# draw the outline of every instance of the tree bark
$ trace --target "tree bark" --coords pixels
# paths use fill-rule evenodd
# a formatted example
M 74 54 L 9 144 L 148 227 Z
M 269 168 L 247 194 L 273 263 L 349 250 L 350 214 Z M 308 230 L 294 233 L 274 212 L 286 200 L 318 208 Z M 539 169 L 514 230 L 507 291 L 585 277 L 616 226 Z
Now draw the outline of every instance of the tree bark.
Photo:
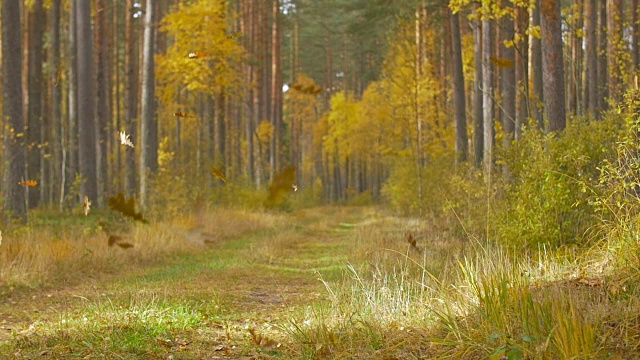
M 543 114 L 544 105 L 543 101 L 544 97 L 543 76 L 543 66 L 541 40 L 534 36 L 531 37 L 532 45 L 532 60 L 531 69 L 533 81 L 533 97 L 532 101 L 533 103 L 532 108 L 534 117 L 536 120 L 540 129 L 544 129 L 544 119 Z M 540 0 L 536 0 L 536 6 L 532 13 L 532 26 L 541 26 L 540 15 Z
M 51 69 L 52 67 L 50 84 L 51 88 L 52 108 L 52 117 L 51 121 L 54 133 L 52 146 L 54 167 L 53 165 L 53 178 L 55 183 L 61 190 L 57 192 L 60 196 L 59 203 L 60 210 L 62 210 L 62 205 L 64 190 L 64 184 L 62 178 L 64 171 L 64 164 L 62 160 L 62 148 L 64 144 L 63 134 L 61 76 L 62 67 L 60 61 L 60 46 L 61 42 L 60 33 L 61 0 L 53 0 L 51 12 Z M 58 188 L 52 186 L 52 191 L 56 190 Z
M 46 134 L 46 125 L 43 115 L 43 97 L 42 90 L 43 74 L 42 70 L 43 60 L 43 41 L 45 18 L 44 19 L 43 0 L 34 0 L 32 11 L 29 17 L 31 25 L 31 33 L 29 34 L 28 69 L 29 92 L 28 95 L 28 109 L 26 133 L 28 144 L 27 178 L 40 180 L 39 189 L 33 189 L 28 192 L 28 204 L 30 208 L 37 207 L 42 199 L 40 191 L 50 185 L 42 182 L 45 180 L 43 162 L 44 155 L 46 151 L 46 144 L 42 137 Z
M 466 118 L 465 87 L 463 70 L 460 33 L 459 14 L 450 13 L 451 41 L 451 51 L 453 78 L 453 103 L 455 111 L 455 118 L 456 158 L 457 162 L 466 162 L 468 157 L 468 146 Z
M 107 53 L 108 53 L 107 44 L 106 15 L 104 10 L 105 6 L 104 0 L 96 0 L 96 6 L 97 10 L 95 20 L 96 38 L 96 104 L 95 110 L 96 128 L 96 151 L 97 185 L 98 192 L 95 204 L 99 207 L 104 207 L 104 201 L 106 197 L 108 180 L 107 151 L 107 140 L 109 117 L 107 102 L 108 98 Z M 114 134 L 109 135 L 114 136 Z
M 502 122 L 504 134 L 503 140 L 503 144 L 506 148 L 510 146 L 515 137 L 516 109 L 516 95 L 517 89 L 515 75 L 515 50 L 513 46 L 508 47 L 504 46 L 501 41 L 502 53 L 501 58 L 504 59 L 505 63 L 501 70 L 501 100 Z M 504 16 L 501 21 L 502 25 L 501 38 L 506 41 L 513 40 L 515 32 L 513 19 L 509 16 Z M 509 5 L 509 0 L 503 0 L 503 5 L 506 9 Z
M 607 48 L 607 5 L 605 0 L 599 0 L 599 11 L 598 38 L 599 46 L 597 58 L 598 58 L 597 70 L 598 82 L 597 80 L 598 88 L 598 106 L 597 119 L 600 119 L 602 112 L 608 109 L 607 99 L 609 96 L 609 91 L 608 82 L 609 72 L 607 64 L 608 59 Z
M 598 108 L 598 88 L 597 45 L 597 0 L 586 0 L 585 4 L 586 36 L 586 79 L 585 94 L 584 98 L 586 103 L 586 112 L 588 116 L 597 116 Z
M 145 11 L 143 49 L 141 99 L 141 107 L 140 170 L 140 203 L 143 208 L 146 204 L 147 196 L 148 178 L 157 170 L 158 164 L 157 151 L 158 147 L 157 142 L 157 131 L 155 89 L 155 72 L 154 53 L 156 21 L 156 13 L 153 0 L 147 0 Z
M 564 77 L 563 54 L 562 31 L 561 27 L 562 23 L 559 0 L 541 0 L 541 11 L 543 66 L 543 76 L 545 112 L 548 124 L 546 129 L 547 133 L 561 131 L 566 127 L 565 90 Z
M 25 172 L 26 148 L 24 140 L 24 121 L 22 109 L 23 102 L 22 83 L 22 43 L 20 7 L 20 0 L 5 0 L 2 5 L 2 43 L 3 95 L 3 121 L 4 125 L 3 134 L 4 155 L 3 162 L 3 214 L 6 221 L 21 221 L 25 224 L 27 220 L 26 203 L 26 194 L 24 188 L 20 187 L 17 183 L 24 180 Z
M 482 61 L 482 32 L 481 21 L 477 19 L 474 22 L 474 40 L 475 75 L 474 94 L 474 139 L 474 163 L 476 168 L 480 169 L 483 160 L 484 142 L 483 98 L 482 86 L 483 82 Z
M 522 130 L 530 115 L 529 100 L 528 101 L 529 85 L 527 72 L 528 70 L 528 65 L 529 45 L 528 38 L 526 31 L 528 27 L 529 21 L 528 11 L 526 7 L 517 6 L 515 10 L 514 29 L 517 36 L 521 40 L 515 43 L 515 73 L 516 95 L 516 105 L 515 136 L 516 141 L 522 137 Z
M 490 176 L 493 164 L 494 126 L 494 118 L 493 75 L 493 68 L 491 60 L 493 45 L 493 32 L 492 25 L 493 21 L 485 17 L 482 21 L 482 77 L 483 111 L 484 129 L 483 168 L 485 176 Z
M 83 179 L 81 190 L 82 195 L 87 196 L 91 199 L 97 199 L 98 192 L 97 188 L 96 147 L 96 135 L 94 113 L 94 93 L 93 62 L 93 46 L 91 24 L 91 1 L 78 1 L 76 5 L 77 32 L 78 90 L 78 123 L 79 145 L 79 162 L 80 174 Z
M 608 85 L 611 99 L 615 101 L 620 101 L 622 97 L 623 70 L 620 65 L 622 62 L 620 44 L 623 40 L 623 29 L 622 24 L 623 8 L 623 4 L 622 0 L 607 0 L 608 25 L 607 42 L 608 64 L 609 72 Z
M 126 130 L 132 142 L 136 145 L 137 137 L 137 98 L 138 94 L 137 85 L 137 80 L 136 43 L 135 41 L 137 32 L 133 23 L 134 5 L 134 0 L 126 0 L 125 21 L 125 57 L 124 61 L 125 65 L 125 122 Z M 133 195 L 136 191 L 137 172 L 135 155 L 136 156 L 135 148 L 125 147 L 125 178 L 125 187 L 126 191 L 129 196 Z

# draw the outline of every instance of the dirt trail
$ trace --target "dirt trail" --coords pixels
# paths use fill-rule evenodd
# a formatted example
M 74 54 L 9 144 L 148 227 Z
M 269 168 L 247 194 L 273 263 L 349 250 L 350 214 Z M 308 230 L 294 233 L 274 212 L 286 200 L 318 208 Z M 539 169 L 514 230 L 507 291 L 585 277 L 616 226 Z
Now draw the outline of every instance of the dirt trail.
M 276 323 L 285 320 L 295 309 L 324 299 L 326 292 L 318 277 L 337 279 L 348 260 L 348 249 L 354 225 L 367 217 L 368 211 L 348 209 L 312 211 L 289 222 L 290 226 L 274 231 L 261 232 L 239 239 L 229 239 L 210 244 L 203 253 L 170 259 L 157 266 L 105 276 L 98 279 L 86 278 L 79 284 L 54 286 L 35 289 L 0 289 L 0 343 L 8 341 L 35 323 L 46 323 L 60 321 L 61 317 L 79 311 L 99 302 L 114 301 L 136 294 L 142 296 L 161 297 L 179 301 L 211 301 L 217 303 L 227 328 L 224 332 L 219 325 L 218 337 L 228 337 L 228 323 L 232 323 L 239 328 L 262 322 Z M 187 241 L 193 241 L 197 235 L 191 234 Z

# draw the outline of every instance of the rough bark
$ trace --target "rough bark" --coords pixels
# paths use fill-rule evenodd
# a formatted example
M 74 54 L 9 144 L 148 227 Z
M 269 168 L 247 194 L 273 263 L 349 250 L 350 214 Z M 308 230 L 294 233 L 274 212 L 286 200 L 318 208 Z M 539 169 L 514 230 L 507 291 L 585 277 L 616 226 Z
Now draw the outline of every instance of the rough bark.
M 609 96 L 609 91 L 608 82 L 609 72 L 607 64 L 608 60 L 607 47 L 607 5 L 605 0 L 598 0 L 599 10 L 598 37 L 597 71 L 598 81 L 597 80 L 598 88 L 598 108 L 597 119 L 601 119 L 601 113 L 608 109 L 608 104 L 607 99 Z
M 516 107 L 516 95 L 517 89 L 515 75 L 515 48 L 511 46 L 507 47 L 503 45 L 503 41 L 500 41 L 502 53 L 501 58 L 505 60 L 505 64 L 500 71 L 501 75 L 501 117 L 504 133 L 503 144 L 506 148 L 510 146 L 515 137 Z M 510 16 L 504 16 L 501 21 L 502 24 L 501 39 L 505 41 L 513 40 L 515 32 L 514 23 Z M 503 5 L 506 9 L 510 4 L 507 0 L 503 0 Z
M 78 94 L 78 106 L 79 164 L 80 174 L 83 180 L 81 187 L 81 195 L 87 196 L 91 199 L 97 199 L 98 193 L 97 189 L 96 146 L 96 135 L 94 113 L 94 93 L 93 62 L 93 44 L 91 25 L 91 1 L 78 1 L 76 5 L 77 34 Z
M 482 83 L 483 105 L 484 134 L 483 145 L 483 169 L 485 176 L 490 176 L 492 168 L 493 162 L 494 128 L 494 118 L 493 75 L 493 68 L 491 60 L 493 47 L 493 28 L 492 30 L 493 21 L 486 18 L 482 20 Z
M 455 118 L 456 158 L 458 162 L 466 162 L 468 157 L 468 143 L 466 118 L 465 87 L 463 70 L 460 33 L 459 14 L 450 14 L 451 40 L 451 50 L 453 81 L 453 104 L 455 111 Z
M 516 141 L 522 137 L 522 130 L 530 115 L 529 108 L 528 95 L 529 85 L 527 73 L 528 67 L 529 42 L 526 33 L 528 27 L 529 19 L 527 8 L 522 7 L 515 7 L 514 29 L 516 34 L 521 40 L 515 43 L 515 72 L 516 94 L 516 105 L 515 136 Z
M 543 76 L 545 112 L 547 123 L 546 131 L 549 133 L 563 130 L 566 126 L 565 92 L 564 75 L 563 54 L 562 31 L 561 27 L 562 23 L 559 0 L 541 0 L 541 19 L 543 63 Z
M 138 76 L 136 56 L 136 34 L 137 32 L 133 23 L 134 4 L 134 0 L 126 0 L 125 19 L 125 57 L 124 61 L 125 65 L 125 124 L 126 130 L 131 140 L 135 145 L 137 141 L 137 105 L 138 93 L 137 86 Z M 135 155 L 136 156 L 135 148 L 125 147 L 125 187 L 126 191 L 129 196 L 133 195 L 136 191 L 137 172 Z
M 51 68 L 52 68 L 50 81 L 52 104 L 52 117 L 51 121 L 54 133 L 52 146 L 53 156 L 53 177 L 56 187 L 52 189 L 56 195 L 55 190 L 60 189 L 57 193 L 60 196 L 59 201 L 60 211 L 61 209 L 64 192 L 62 177 L 64 172 L 64 164 L 62 160 L 62 149 L 64 145 L 63 134 L 61 76 L 60 49 L 61 43 L 60 32 L 61 0 L 53 0 L 51 12 Z
M 585 70 L 586 74 L 585 96 L 584 97 L 586 104 L 586 112 L 588 116 L 596 116 L 598 109 L 598 90 L 597 44 L 597 0 L 588 0 L 585 2 L 586 38 L 586 66 Z
M 544 100 L 542 53 L 541 40 L 536 37 L 532 36 L 531 40 L 532 44 L 531 52 L 532 51 L 531 75 L 533 78 L 533 86 L 532 111 L 534 119 L 537 121 L 539 128 L 544 129 L 544 119 L 543 114 L 544 110 L 543 98 Z M 536 6 L 532 13 L 532 26 L 541 26 L 540 15 L 540 0 L 536 0 Z
M 42 137 L 46 134 L 46 124 L 43 115 L 43 96 L 42 92 L 43 72 L 43 41 L 45 18 L 44 19 L 43 0 L 35 0 L 32 9 L 29 19 L 31 23 L 29 36 L 28 67 L 28 80 L 29 84 L 28 99 L 28 109 L 26 133 L 28 143 L 27 168 L 27 177 L 30 179 L 39 180 L 40 184 L 39 189 L 33 189 L 28 191 L 28 204 L 30 208 L 38 206 L 41 200 L 41 195 L 40 191 L 50 184 L 43 184 L 44 177 L 42 164 L 46 148 L 46 144 Z
M 155 69 L 154 56 L 156 11 L 153 0 L 147 0 L 145 11 L 143 47 L 142 74 L 141 99 L 141 107 L 140 170 L 140 204 L 144 207 L 146 203 L 148 179 L 157 169 L 158 165 L 157 151 L 158 147 L 157 142 L 157 130 L 155 88 Z
M 482 39 L 481 22 L 477 19 L 474 23 L 474 40 L 475 75 L 474 94 L 474 135 L 473 139 L 474 145 L 474 163 L 476 168 L 480 168 L 482 163 L 484 146 L 483 142 L 484 138 L 483 104 L 482 85 L 483 81 L 482 72 Z
M 107 46 L 107 35 L 105 15 L 105 0 L 96 0 L 96 7 L 97 9 L 95 18 L 96 40 L 96 105 L 95 109 L 96 129 L 96 154 L 97 161 L 96 165 L 97 171 L 98 193 L 95 204 L 100 207 L 104 207 L 104 199 L 106 198 L 108 178 L 107 153 L 107 139 L 109 118 L 109 114 L 107 104 L 108 96 L 107 55 L 108 51 Z M 115 134 L 108 134 L 113 137 Z
M 22 109 L 23 94 L 22 87 L 16 84 L 22 84 L 22 39 L 20 19 L 20 0 L 5 0 L 2 5 L 2 43 L 3 95 L 3 143 L 4 147 L 3 166 L 3 214 L 6 221 L 21 221 L 25 224 L 27 220 L 26 205 L 26 194 L 24 188 L 18 186 L 18 182 L 24 180 L 25 173 L 26 147 L 24 141 L 24 121 Z

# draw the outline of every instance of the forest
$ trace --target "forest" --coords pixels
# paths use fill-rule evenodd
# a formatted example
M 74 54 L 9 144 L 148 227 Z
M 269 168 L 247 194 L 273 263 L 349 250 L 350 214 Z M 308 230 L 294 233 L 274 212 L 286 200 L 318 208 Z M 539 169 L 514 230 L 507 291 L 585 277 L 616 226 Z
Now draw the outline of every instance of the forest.
M 340 358 L 640 359 L 640 231 L 638 227 L 640 200 L 640 22 L 637 0 L 4 0 L 1 5 L 1 91 L 0 358 L 143 358 L 342 359 Z

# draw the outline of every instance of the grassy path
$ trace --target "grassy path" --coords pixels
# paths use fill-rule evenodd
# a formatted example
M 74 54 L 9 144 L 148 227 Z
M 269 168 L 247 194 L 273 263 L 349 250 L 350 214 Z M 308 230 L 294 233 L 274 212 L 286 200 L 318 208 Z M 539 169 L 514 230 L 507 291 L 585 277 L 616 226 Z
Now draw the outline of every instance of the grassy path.
M 46 286 L 38 289 L 2 289 L 0 295 L 0 354 L 0 358 L 134 358 L 184 359 L 193 358 L 257 358 L 286 357 L 290 350 L 278 328 L 287 324 L 293 315 L 301 313 L 306 307 L 321 304 L 326 298 L 326 290 L 318 278 L 320 273 L 325 280 L 338 280 L 347 261 L 353 225 L 364 220 L 369 212 L 362 208 L 324 208 L 288 215 L 284 226 L 255 232 L 242 237 L 218 241 L 208 245 L 201 253 L 176 256 L 152 267 L 125 269 L 115 274 L 97 278 L 87 278 L 75 285 Z

